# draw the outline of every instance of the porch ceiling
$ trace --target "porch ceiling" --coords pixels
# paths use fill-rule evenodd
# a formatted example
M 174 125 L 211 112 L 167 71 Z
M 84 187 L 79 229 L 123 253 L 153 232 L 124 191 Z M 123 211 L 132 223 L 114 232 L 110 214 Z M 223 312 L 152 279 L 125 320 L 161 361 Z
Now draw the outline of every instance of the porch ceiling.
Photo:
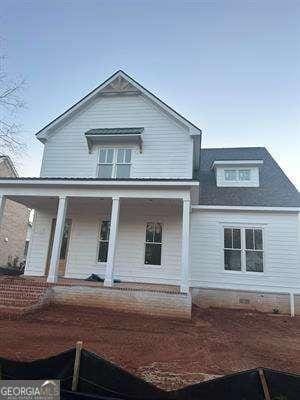
M 8 196 L 7 198 L 11 200 L 24 205 L 32 209 L 39 209 L 47 211 L 54 211 L 57 209 L 58 203 L 58 197 L 51 196 L 47 197 L 45 196 L 41 197 L 37 196 Z
M 99 210 L 110 210 L 112 201 L 112 198 L 90 197 L 74 197 L 69 197 L 68 208 L 68 213 L 84 211 L 88 210 L 92 212 Z M 50 196 L 51 197 L 39 196 L 8 196 L 8 199 L 24 205 L 31 209 L 36 209 L 54 213 L 57 211 L 58 203 L 58 197 Z M 121 207 L 129 205 L 132 207 L 143 206 L 153 208 L 161 206 L 178 206 L 182 203 L 180 199 L 172 199 L 130 198 L 121 198 L 120 203 Z

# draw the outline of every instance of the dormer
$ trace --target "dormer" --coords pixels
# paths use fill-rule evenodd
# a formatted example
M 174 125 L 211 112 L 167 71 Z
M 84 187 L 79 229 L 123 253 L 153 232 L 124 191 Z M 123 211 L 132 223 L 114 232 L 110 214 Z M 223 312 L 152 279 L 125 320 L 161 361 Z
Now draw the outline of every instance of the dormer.
M 260 187 L 259 167 L 263 164 L 263 160 L 217 160 L 212 163 L 211 168 L 215 171 L 216 183 L 218 187 Z

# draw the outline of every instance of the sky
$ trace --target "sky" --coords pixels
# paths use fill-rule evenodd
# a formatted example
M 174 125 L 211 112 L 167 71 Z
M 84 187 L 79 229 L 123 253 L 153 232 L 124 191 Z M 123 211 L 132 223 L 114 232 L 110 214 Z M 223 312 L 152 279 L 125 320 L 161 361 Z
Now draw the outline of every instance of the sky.
M 111 0 L 58 0 L 1 0 L 0 17 L 0 54 L 5 55 L 4 67 L 12 80 L 22 77 L 26 80 L 26 86 L 22 93 L 26 106 L 16 117 L 27 145 L 27 153 L 16 161 L 21 176 L 39 176 L 43 145 L 35 139 L 35 133 L 119 69 L 123 70 L 203 130 L 203 147 L 266 146 L 299 190 L 300 187 L 300 0 L 217 1 Z

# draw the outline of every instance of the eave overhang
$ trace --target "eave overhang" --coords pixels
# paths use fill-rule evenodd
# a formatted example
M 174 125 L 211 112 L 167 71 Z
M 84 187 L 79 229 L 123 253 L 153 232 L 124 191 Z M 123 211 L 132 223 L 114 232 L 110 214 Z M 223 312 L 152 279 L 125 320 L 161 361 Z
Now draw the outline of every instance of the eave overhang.
M 70 187 L 141 187 L 139 188 L 148 187 L 168 187 L 172 188 L 181 187 L 187 187 L 187 188 L 199 186 L 199 181 L 188 179 L 150 179 L 140 179 L 136 178 L 126 179 L 110 179 L 88 178 L 14 178 L 0 178 L 0 189 L 6 187 L 22 186 L 23 187 L 63 187 L 61 186 Z
M 245 167 L 245 166 L 249 167 L 254 166 L 258 166 L 263 164 L 263 160 L 217 160 L 213 162 L 211 166 L 211 169 L 215 169 L 217 167 L 232 167 L 241 166 Z

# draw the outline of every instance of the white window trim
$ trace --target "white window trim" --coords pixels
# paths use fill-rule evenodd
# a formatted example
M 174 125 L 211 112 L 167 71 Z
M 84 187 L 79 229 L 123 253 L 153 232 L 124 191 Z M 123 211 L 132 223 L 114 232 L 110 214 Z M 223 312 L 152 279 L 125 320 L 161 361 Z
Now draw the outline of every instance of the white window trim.
M 114 178 L 118 179 L 116 178 L 117 166 L 120 165 L 128 165 L 130 166 L 130 170 L 129 177 L 127 178 L 131 178 L 132 162 L 133 150 L 135 150 L 131 147 L 122 147 L 102 146 L 98 148 L 97 164 L 96 173 L 96 177 L 101 179 L 99 176 L 100 166 L 103 165 L 112 165 L 112 174 L 110 178 L 114 179 Z M 125 150 L 123 151 L 130 150 L 131 152 L 131 159 L 130 163 L 119 163 L 117 162 L 117 158 L 118 150 Z M 101 163 L 100 160 L 100 156 L 101 150 L 113 150 L 113 159 L 111 163 Z
M 266 224 L 236 223 L 220 223 L 220 242 L 221 246 L 220 257 L 220 263 L 222 272 L 226 274 L 258 276 L 262 276 L 266 275 L 267 269 L 267 256 L 266 258 L 267 250 L 267 228 Z M 263 247 L 263 272 L 249 271 L 246 270 L 246 255 L 245 230 L 248 229 L 262 229 Z M 224 259 L 224 228 L 235 229 L 241 229 L 241 271 L 225 270 Z
M 163 262 L 164 248 L 164 243 L 165 245 L 164 238 L 164 223 L 160 220 L 155 220 L 154 218 L 151 220 L 147 219 L 147 221 L 144 221 L 144 240 L 143 244 L 144 248 L 143 255 L 143 266 L 146 268 L 151 268 L 162 269 L 164 266 Z M 150 264 L 145 264 L 146 246 L 147 243 L 159 244 L 161 244 L 161 263 L 160 265 Z M 147 223 L 150 223 L 148 222 L 152 222 L 155 223 L 153 224 L 160 223 L 162 227 L 162 240 L 160 243 L 158 242 L 146 242 L 146 231 Z

